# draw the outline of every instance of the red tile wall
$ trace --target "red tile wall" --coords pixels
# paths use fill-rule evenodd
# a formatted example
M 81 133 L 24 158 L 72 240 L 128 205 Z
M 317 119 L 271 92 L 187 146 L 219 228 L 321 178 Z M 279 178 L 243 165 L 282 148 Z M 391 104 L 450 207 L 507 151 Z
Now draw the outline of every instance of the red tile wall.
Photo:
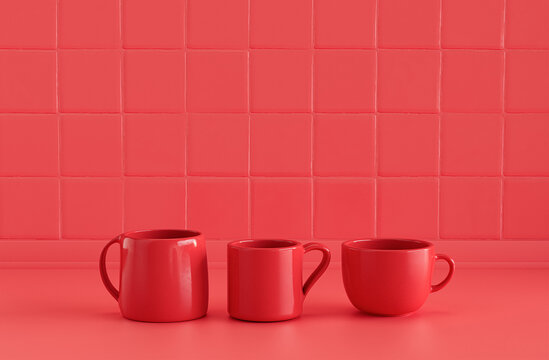
M 0 262 L 94 261 L 103 242 L 124 230 L 165 227 L 185 227 L 202 230 L 209 240 L 210 261 L 223 262 L 225 241 L 250 237 L 279 237 L 326 242 L 338 257 L 340 240 L 364 237 L 409 237 L 430 239 L 462 261 L 549 261 L 549 21 L 549 2 L 545 0 L 277 0 L 0 0 Z

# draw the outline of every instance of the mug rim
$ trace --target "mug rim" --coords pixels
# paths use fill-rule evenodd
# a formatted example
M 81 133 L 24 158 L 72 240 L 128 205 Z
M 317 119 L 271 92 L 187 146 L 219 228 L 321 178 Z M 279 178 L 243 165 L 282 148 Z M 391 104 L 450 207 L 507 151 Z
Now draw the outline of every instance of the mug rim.
M 228 248 L 251 251 L 274 251 L 281 250 L 294 249 L 301 245 L 299 242 L 293 240 L 281 239 L 245 239 L 243 240 L 238 240 L 232 241 L 227 244 Z M 245 246 L 251 244 L 266 244 L 269 243 L 282 243 L 287 244 L 282 246 Z
M 125 232 L 121 235 L 124 238 L 130 238 L 134 240 L 171 240 L 190 239 L 198 237 L 202 235 L 201 232 L 189 229 L 146 229 L 144 230 L 136 230 Z
M 396 238 L 379 238 L 377 239 L 357 239 L 345 241 L 342 245 L 343 248 L 357 251 L 366 252 L 410 252 L 421 251 L 434 248 L 434 244 L 430 242 L 423 240 L 416 239 Z M 373 248 L 357 246 L 353 246 L 354 244 L 361 243 L 379 243 L 381 244 L 390 242 L 395 243 L 399 243 L 405 247 L 399 248 Z

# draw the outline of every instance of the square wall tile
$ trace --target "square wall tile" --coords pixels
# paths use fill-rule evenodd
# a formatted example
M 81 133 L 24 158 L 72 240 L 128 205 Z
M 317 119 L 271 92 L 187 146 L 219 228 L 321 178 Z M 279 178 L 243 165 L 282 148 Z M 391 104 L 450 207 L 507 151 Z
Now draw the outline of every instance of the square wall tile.
M 56 115 L 50 114 L 15 114 L 11 115 L 5 114 L 0 114 L 0 176 L 56 176 L 58 173 L 58 121 Z
M 442 178 L 440 185 L 440 238 L 459 239 L 465 238 L 474 239 L 500 239 L 501 199 L 501 179 L 497 178 Z
M 120 115 L 108 114 L 83 114 L 79 115 L 62 115 L 60 120 L 61 148 L 60 154 L 61 168 L 61 174 L 65 176 L 118 176 L 122 175 L 121 146 L 121 120 Z
M 187 17 L 187 46 L 191 48 L 236 49 L 244 49 L 248 48 L 248 0 L 235 0 L 231 1 L 221 0 L 188 0 L 187 7 L 188 14 Z
M 153 48 L 160 49 L 183 48 L 184 44 L 185 14 L 185 0 L 122 0 L 123 34 L 123 43 L 125 48 Z
M 505 0 L 485 0 L 481 1 L 473 0 L 444 0 L 442 3 L 442 48 L 481 49 L 500 49 L 503 47 L 504 19 L 504 10 Z
M 425 176 L 438 174 L 438 159 L 439 115 L 429 114 L 378 114 L 378 174 L 382 176 Z
M 549 221 L 547 221 L 547 214 L 549 214 L 549 179 L 545 178 L 532 179 L 508 178 L 504 180 L 503 215 L 503 236 L 507 239 L 541 239 L 546 240 L 549 236 Z
M 314 39 L 316 48 L 375 48 L 376 6 L 376 0 L 341 0 L 337 1 L 327 0 L 316 0 L 314 4 Z
M 314 111 L 319 112 L 371 112 L 375 111 L 376 57 L 375 51 L 361 50 L 320 50 L 315 52 L 314 63 Z
M 117 48 L 120 44 L 120 35 L 119 12 L 120 0 L 59 0 L 59 48 Z
M 248 176 L 249 118 L 247 114 L 190 114 L 188 128 L 188 175 L 219 176 Z
M 524 51 L 517 50 L 513 51 L 507 51 L 506 58 L 506 68 L 505 103 L 507 112 L 549 112 L 549 103 L 548 99 L 549 87 L 549 51 Z
M 441 120 L 441 143 L 440 147 L 441 155 L 441 175 L 478 176 L 496 176 L 501 175 L 503 130 L 503 116 L 498 114 L 443 114 Z
M 441 105 L 442 111 L 449 112 L 501 112 L 503 108 L 503 88 L 504 62 L 503 51 L 493 50 L 478 51 L 464 50 L 450 50 L 444 52 L 442 56 L 442 88 Z
M 207 239 L 240 239 L 249 237 L 249 202 L 248 179 L 232 178 L 190 178 L 188 182 L 188 227 L 192 229 L 198 229 L 204 234 Z
M 123 200 L 123 189 L 122 180 L 116 179 L 67 178 L 62 180 L 61 189 L 62 238 L 67 239 L 110 239 L 122 232 Z
M 250 167 L 251 175 L 264 176 L 311 176 L 311 136 L 312 116 L 308 114 L 254 114 L 251 118 L 250 141 Z
M 135 176 L 181 176 L 185 175 L 186 120 L 183 114 L 128 114 L 124 116 L 125 148 L 125 174 Z
M 276 1 L 266 0 L 250 0 L 250 44 L 252 48 L 310 48 L 312 45 L 312 0 L 280 0 Z
M 357 238 L 373 237 L 375 233 L 375 188 L 373 179 L 316 179 L 314 183 L 314 239 L 341 239 L 345 240 Z
M 378 112 L 424 112 L 431 113 L 439 111 L 440 68 L 440 51 L 398 50 L 386 50 L 378 52 Z
M 435 178 L 387 178 L 383 179 L 379 179 L 377 185 L 377 236 L 381 238 L 400 237 L 433 239 L 437 237 L 437 224 L 438 202 L 437 195 L 438 189 L 438 180 Z
M 375 120 L 373 114 L 316 114 L 314 122 L 314 149 L 313 170 L 315 176 L 374 176 L 375 136 Z
M 47 239 L 55 239 L 59 238 L 59 184 L 57 179 L 49 178 L 30 178 L 26 179 L 4 178 L 0 178 L 0 238 Z
M 248 60 L 246 52 L 226 51 L 189 51 L 187 55 L 187 106 L 189 112 L 247 112 L 248 106 L 248 85 L 247 68 Z
M 185 179 L 179 178 L 164 179 L 154 178 L 125 178 L 124 199 L 125 210 L 124 227 L 125 231 L 132 230 L 139 230 L 155 228 L 186 228 L 185 217 L 186 188 Z
M 162 112 L 175 113 L 184 111 L 185 93 L 185 55 L 183 51 L 126 51 L 124 61 L 124 108 L 126 112 Z
M 308 51 L 259 50 L 253 50 L 250 55 L 250 84 L 251 112 L 311 112 L 312 68 L 312 54 Z
M 59 52 L 59 86 L 60 112 L 119 112 L 120 108 L 120 91 L 121 77 L 120 70 L 120 52 L 115 50 L 65 50 Z
M 534 49 L 538 48 L 549 49 L 549 24 L 547 17 L 549 10 L 549 3 L 545 0 L 507 0 L 506 13 L 506 47 L 511 48 L 527 48 Z
M 0 2 L 0 48 L 31 49 L 55 49 L 56 45 L 57 1 L 58 0 L 19 0 L 11 1 L 9 0 Z
M 252 229 L 252 238 L 282 238 L 306 240 L 311 238 L 312 227 L 311 212 L 312 206 L 311 187 L 311 179 L 275 179 L 277 178 L 266 179 L 254 178 L 251 183 Z
M 383 0 L 378 3 L 379 8 L 378 13 L 378 44 L 380 48 L 438 48 L 440 41 L 440 0 L 418 0 L 414 1 L 388 0 Z
M 0 51 L 0 96 L 0 112 L 56 113 L 56 56 L 55 52 L 34 51 Z
M 504 170 L 504 175 L 541 176 L 549 176 L 549 114 L 506 114 L 505 120 Z

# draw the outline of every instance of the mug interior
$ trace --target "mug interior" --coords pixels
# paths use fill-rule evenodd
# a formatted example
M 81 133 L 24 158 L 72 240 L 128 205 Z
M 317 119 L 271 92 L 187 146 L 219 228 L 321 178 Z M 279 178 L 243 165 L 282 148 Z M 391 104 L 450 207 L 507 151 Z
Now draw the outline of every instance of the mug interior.
M 234 242 L 229 244 L 231 246 L 241 248 L 262 249 L 285 248 L 289 248 L 298 245 L 297 241 L 287 240 L 270 239 L 266 240 L 243 240 Z
M 419 240 L 397 239 L 372 239 L 370 240 L 355 240 L 344 243 L 345 246 L 351 248 L 361 250 L 373 250 L 398 251 L 415 250 L 424 249 L 432 246 L 432 244 L 426 241 Z
M 125 233 L 125 236 L 134 239 L 138 240 L 145 239 L 172 239 L 193 238 L 202 234 L 196 231 L 191 230 L 173 229 L 157 229 L 155 230 L 148 230 L 134 231 Z

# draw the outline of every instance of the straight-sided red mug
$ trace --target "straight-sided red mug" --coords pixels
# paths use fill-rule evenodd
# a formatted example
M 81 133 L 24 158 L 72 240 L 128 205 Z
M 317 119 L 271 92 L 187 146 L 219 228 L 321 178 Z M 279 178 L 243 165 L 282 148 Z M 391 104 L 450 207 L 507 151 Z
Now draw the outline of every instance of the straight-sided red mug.
M 455 267 L 454 261 L 446 255 L 440 254 L 435 254 L 433 243 L 417 240 L 381 239 L 377 240 L 358 240 L 348 241 L 342 244 L 342 266 L 344 285 L 349 299 L 357 309 L 370 314 L 391 316 L 407 314 L 418 310 L 424 303 L 430 293 L 440 290 L 449 282 L 453 275 Z M 449 272 L 445 279 L 437 285 L 431 285 L 434 262 L 439 259 L 447 262 L 449 266 Z
M 198 232 L 187 230 L 145 230 L 122 233 L 112 240 L 104 247 L 100 257 L 100 272 L 102 280 L 108 291 L 118 302 L 122 315 L 129 319 L 150 322 L 172 322 L 190 320 L 202 317 L 206 314 L 208 305 L 208 274 L 205 241 L 202 235 Z M 108 277 L 105 262 L 108 249 L 113 244 L 119 244 L 121 257 L 120 272 L 120 290 L 117 290 Z
M 328 267 L 330 260 L 330 251 L 323 245 L 316 243 L 308 243 L 303 245 L 299 242 L 287 240 L 242 240 L 228 243 L 228 312 L 234 318 L 242 320 L 264 322 L 288 320 L 300 316 L 304 299 L 311 288 Z M 313 250 L 320 250 L 323 255 L 321 262 L 303 285 L 302 278 L 303 257 L 305 253 Z

